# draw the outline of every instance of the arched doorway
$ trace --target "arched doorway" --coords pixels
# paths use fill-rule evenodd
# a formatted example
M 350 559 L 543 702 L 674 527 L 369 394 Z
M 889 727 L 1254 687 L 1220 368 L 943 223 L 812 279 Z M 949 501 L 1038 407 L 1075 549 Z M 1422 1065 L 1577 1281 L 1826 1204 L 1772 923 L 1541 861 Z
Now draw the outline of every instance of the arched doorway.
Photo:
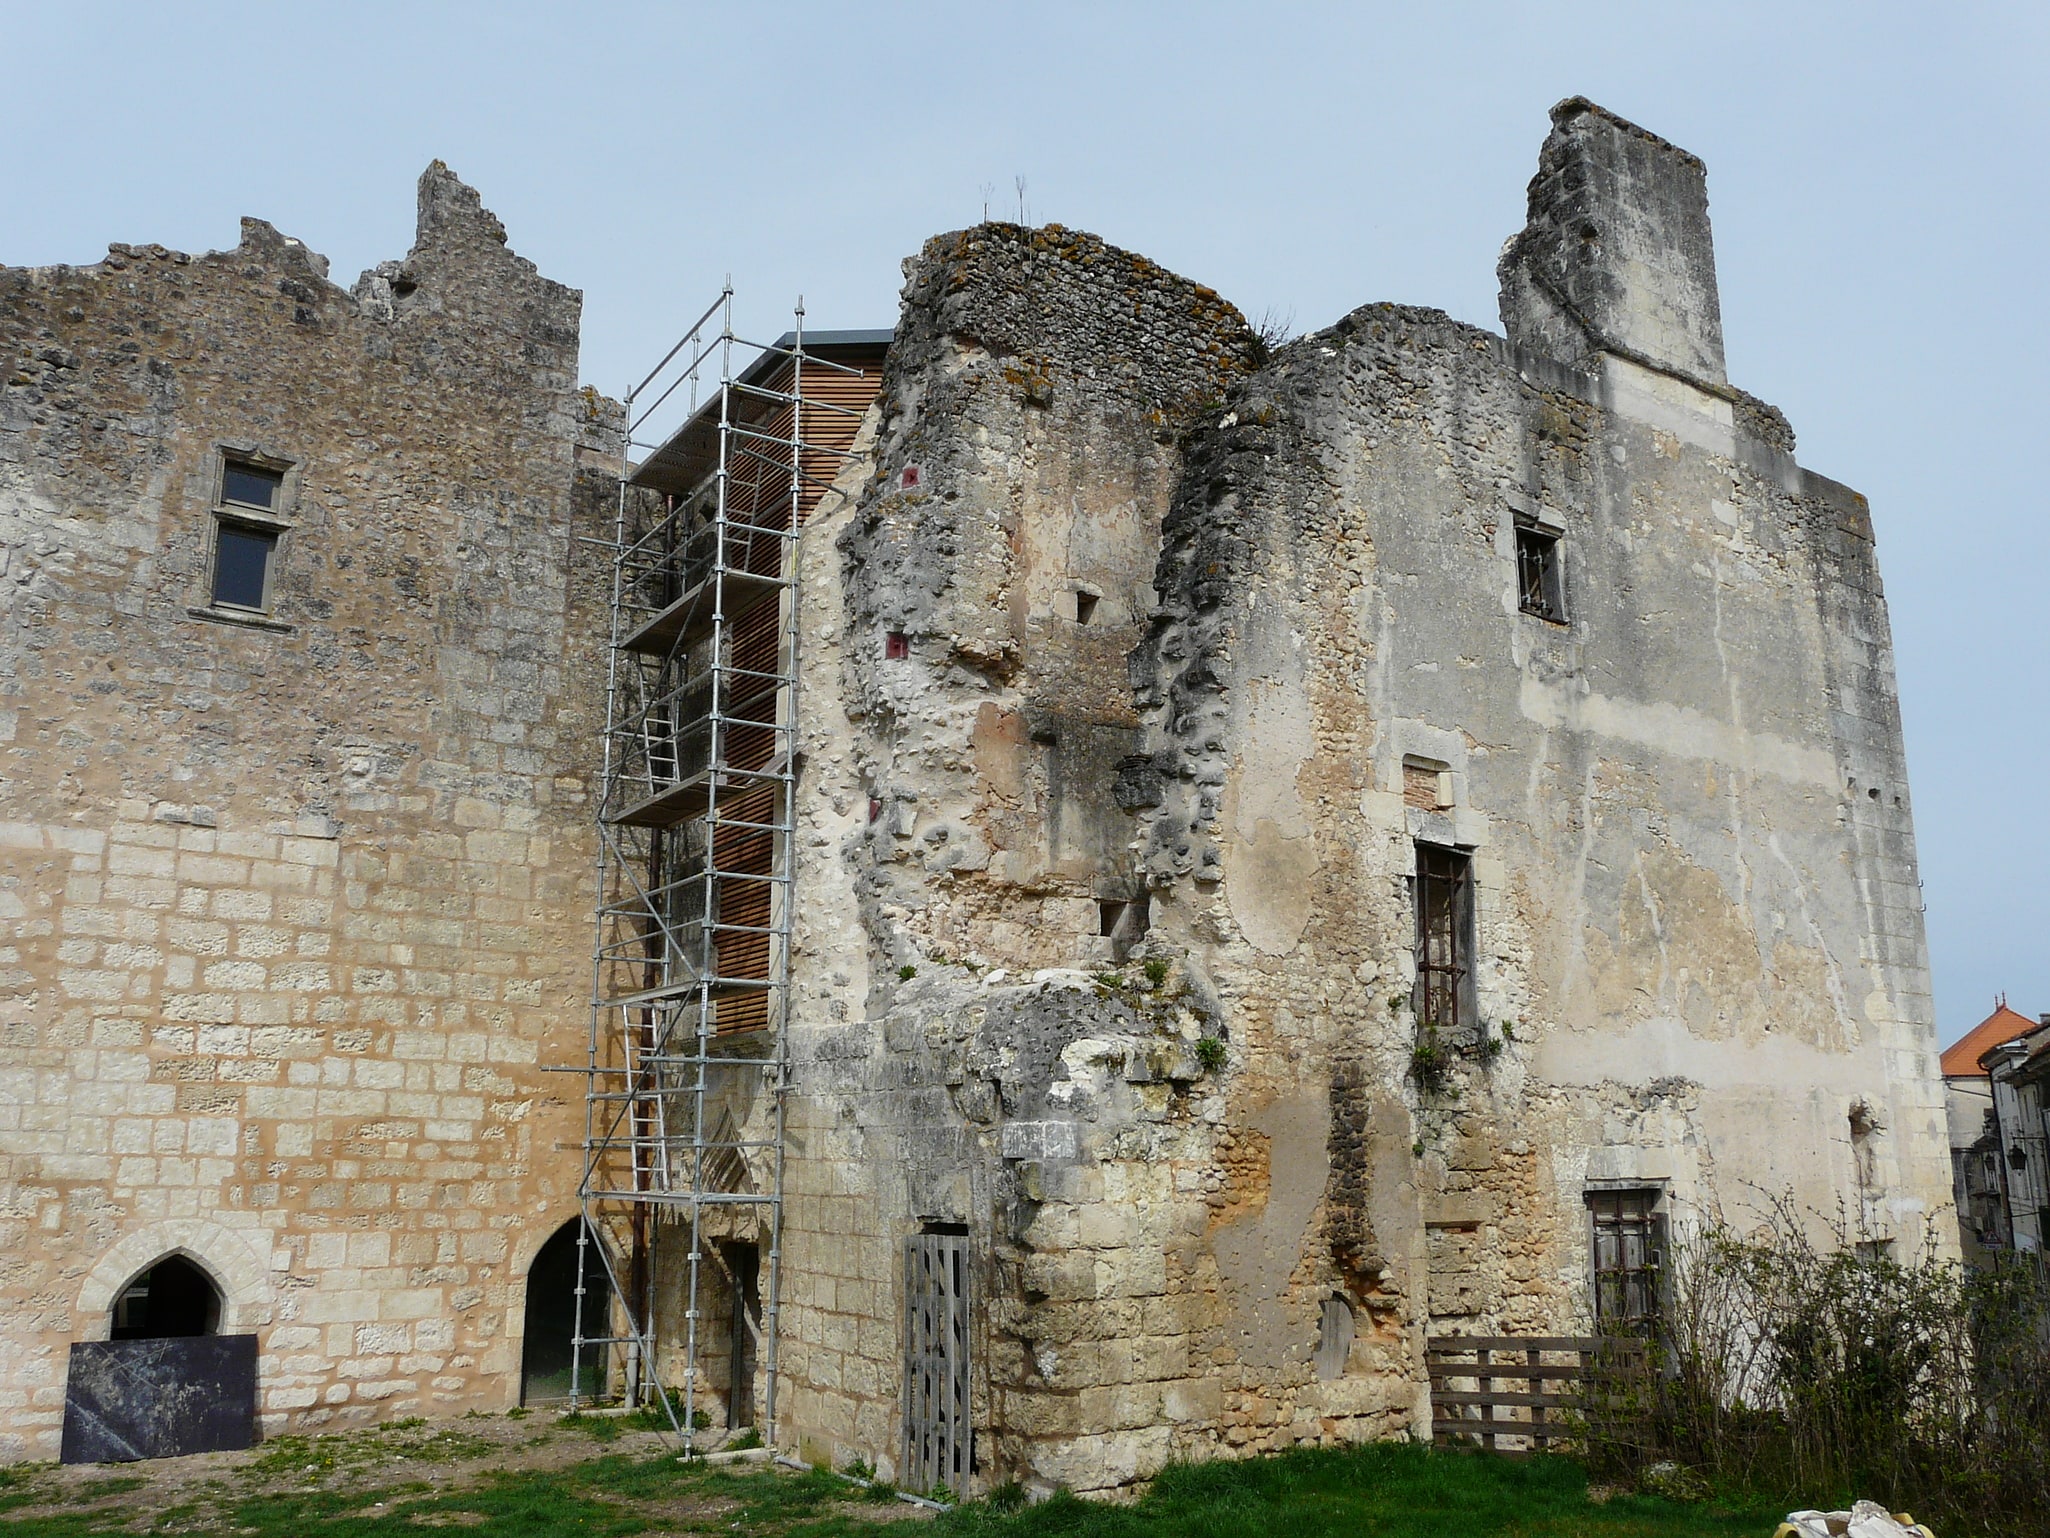
M 117 1295 L 111 1314 L 110 1340 L 159 1339 L 215 1335 L 219 1331 L 224 1302 L 219 1288 L 205 1271 L 183 1256 L 171 1254 L 132 1278 Z
M 223 1289 L 206 1267 L 185 1253 L 164 1254 L 116 1289 L 106 1315 L 108 1337 L 71 1343 L 60 1456 L 65 1463 L 121 1461 L 242 1448 L 254 1445 L 258 1367 L 257 1336 L 220 1333 L 226 1310 Z
M 608 1390 L 609 1347 L 586 1340 L 578 1365 L 573 1342 L 577 1332 L 578 1239 L 584 1228 L 580 1218 L 565 1223 L 543 1245 L 528 1270 L 522 1366 L 521 1403 L 531 1405 L 570 1398 L 573 1364 L 579 1399 L 603 1398 Z M 611 1335 L 611 1291 L 594 1231 L 583 1267 L 582 1334 L 587 1337 Z

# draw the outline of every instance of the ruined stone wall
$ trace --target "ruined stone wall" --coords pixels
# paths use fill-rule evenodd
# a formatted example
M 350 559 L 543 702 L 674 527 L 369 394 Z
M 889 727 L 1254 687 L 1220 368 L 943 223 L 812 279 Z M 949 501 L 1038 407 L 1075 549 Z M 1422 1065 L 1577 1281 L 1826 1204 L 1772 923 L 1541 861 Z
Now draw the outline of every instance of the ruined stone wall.
M 1302 1242 L 1335 1255 L 1352 1305 L 1392 1289 L 1412 1324 L 1471 1330 L 1560 1330 L 1588 1323 L 1586 1188 L 1608 1181 L 1666 1185 L 1680 1224 L 1719 1208 L 1738 1218 L 1782 1190 L 1813 1214 L 1848 1209 L 1870 1234 L 1916 1244 L 1944 1206 L 1930 1006 L 1886 633 L 1863 500 L 1734 429 L 1727 402 L 1644 394 L 1641 370 L 1590 380 L 1432 312 L 1374 305 L 1303 341 L 1238 389 L 1197 447 L 1167 534 L 1154 672 L 1172 770 L 1148 840 L 1162 930 L 1205 952 L 1231 1007 L 1235 1049 L 1298 1063 L 1306 1108 L 1328 1087 L 1332 1177 Z M 1414 846 L 1419 840 L 1475 852 L 1480 1033 L 1427 1075 L 1411 1010 Z M 1566 530 L 1569 624 L 1518 612 L 1513 522 L 1543 508 Z M 1405 800 L 1404 760 L 1447 766 L 1442 807 Z M 1875 1159 L 1860 1167 L 1853 1140 L 1877 1127 Z
M 1426 1415 L 1421 1343 L 1431 1330 L 1562 1332 L 1591 1324 L 1589 1190 L 1651 1187 L 1675 1229 L 1785 1193 L 1819 1222 L 1842 1204 L 1865 1237 L 1951 1244 L 1942 1110 L 1886 617 L 1863 499 L 1794 463 L 1786 419 L 1725 383 L 1700 162 L 1592 107 L 1563 105 L 1503 280 L 1510 341 L 1429 311 L 1372 305 L 1264 360 L 1210 296 L 1082 236 L 990 228 L 936 241 L 912 267 L 869 465 L 806 543 L 804 832 L 801 838 L 784 1435 L 811 1455 L 893 1464 L 901 1447 L 904 1241 L 930 1222 L 967 1231 L 977 1256 L 973 1358 L 978 1478 L 1100 1489 L 1147 1477 L 1168 1459 L 1400 1433 Z M 1471 853 L 1477 889 L 1473 1020 L 1441 1042 L 1416 1026 L 1413 883 L 1419 842 Z M 1557 623 L 1520 609 L 1515 544 L 1520 517 L 1562 541 L 1567 612 Z M 1093 936 L 1100 903 L 1145 895 L 1151 931 Z M 1596 323 L 1560 332 L 1534 271 Z M 1160 314 L 1194 317 L 1195 346 L 1158 335 Z M 1067 595 L 1100 590 L 1089 625 Z
M 806 534 L 803 626 L 808 734 L 799 854 L 791 1197 L 786 1223 L 784 1432 L 809 1454 L 898 1466 L 902 1383 L 904 1243 L 929 1223 L 965 1227 L 976 1255 L 973 1378 L 979 1477 L 1104 1489 L 1147 1475 L 1194 1433 L 1213 1439 L 1222 1400 L 1209 1355 L 1223 1344 L 1199 1240 L 1219 1184 L 1212 1139 L 1224 1108 L 1195 1046 L 1205 1017 L 1197 979 L 1143 971 L 1144 937 L 1103 937 L 1099 904 L 1144 896 L 1117 777 L 1143 738 L 1127 667 L 1154 603 L 1148 580 L 1180 461 L 1179 431 L 1259 357 L 1241 318 L 1213 294 L 1086 235 L 987 226 L 933 241 L 911 266 L 866 470 Z
M 421 180 L 418 244 L 345 292 L 328 281 L 325 260 L 254 219 L 236 249 L 199 256 L 119 245 L 95 266 L 0 270 L 0 920 L 8 936 L 0 966 L 0 1450 L 53 1455 L 69 1341 L 105 1336 L 113 1293 L 166 1252 L 187 1252 L 223 1285 L 228 1328 L 259 1333 L 264 1423 L 273 1428 L 386 1413 L 504 1407 L 517 1393 L 524 1265 L 574 1208 L 581 1112 L 577 1083 L 538 1070 L 581 1049 L 588 975 L 591 765 L 602 703 L 600 591 L 574 560 L 571 493 L 600 496 L 604 425 L 574 385 L 580 299 L 515 255 L 475 194 L 438 163 Z M 242 617 L 209 610 L 214 507 L 224 449 L 286 469 L 272 612 Z

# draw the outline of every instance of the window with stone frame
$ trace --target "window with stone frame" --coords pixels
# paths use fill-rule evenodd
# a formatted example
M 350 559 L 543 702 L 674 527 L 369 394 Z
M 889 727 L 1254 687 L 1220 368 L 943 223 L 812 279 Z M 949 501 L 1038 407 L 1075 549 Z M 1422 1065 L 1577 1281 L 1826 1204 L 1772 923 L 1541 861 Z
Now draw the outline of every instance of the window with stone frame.
M 1634 1329 L 1655 1320 L 1660 1310 L 1666 1241 L 1665 1218 L 1659 1207 L 1663 1192 L 1655 1186 L 1589 1190 L 1585 1195 L 1591 1221 L 1593 1302 L 1598 1329 Z
M 1519 610 L 1554 623 L 1563 623 L 1566 618 L 1561 535 L 1558 530 L 1546 527 L 1533 520 L 1519 517 L 1515 529 L 1515 540 Z
M 214 512 L 214 546 L 208 602 L 214 609 L 269 615 L 275 603 L 275 571 L 280 537 L 288 527 L 284 519 L 284 470 L 231 455 L 223 457 Z
M 1471 1031 L 1477 1016 L 1474 988 L 1475 921 L 1472 857 L 1466 851 L 1420 842 L 1416 846 L 1416 870 L 1414 885 L 1416 978 L 1412 1002 L 1420 1032 L 1449 1035 Z

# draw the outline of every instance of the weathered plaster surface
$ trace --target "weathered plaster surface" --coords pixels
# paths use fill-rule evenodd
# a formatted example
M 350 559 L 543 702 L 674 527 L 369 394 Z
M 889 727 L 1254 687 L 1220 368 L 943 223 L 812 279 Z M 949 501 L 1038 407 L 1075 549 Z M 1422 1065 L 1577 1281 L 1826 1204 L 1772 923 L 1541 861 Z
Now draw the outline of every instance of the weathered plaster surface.
M 1103 1489 L 1147 1476 L 1169 1458 L 1398 1433 L 1425 1411 L 1421 1340 L 1430 1329 L 1556 1332 L 1588 1325 L 1588 1186 L 1660 1183 L 1679 1226 L 1784 1191 L 1819 1214 L 1845 1206 L 1875 1235 L 1947 1243 L 1945 1143 L 1886 620 L 1863 499 L 1795 464 L 1784 418 L 1726 384 L 1700 162 L 1592 107 L 1564 104 L 1503 277 L 1508 340 L 1424 310 L 1373 304 L 1264 358 L 1228 307 L 1141 260 L 1070 232 L 991 226 L 936 240 L 912 263 L 865 481 L 808 540 L 807 685 L 818 796 L 802 846 L 794 1111 L 804 1188 L 790 1209 L 792 1436 L 819 1456 L 896 1459 L 901 1246 L 925 1222 L 965 1225 L 978 1254 L 974 1371 L 979 1477 Z M 1437 1084 L 1413 1074 L 1411 873 L 1418 839 L 1471 849 L 1478 879 L 1478 1029 Z M 1519 612 L 1513 540 L 1519 514 L 1564 531 L 1569 622 Z M 1097 936 L 1098 901 L 1146 896 L 1152 931 L 1130 948 Z M 1405 802 L 1405 759 L 1439 776 L 1442 804 Z M 1881 1130 L 1862 1167 L 1851 1152 L 1853 1112 Z M 1089 625 L 1063 599 L 1079 587 L 1104 595 Z

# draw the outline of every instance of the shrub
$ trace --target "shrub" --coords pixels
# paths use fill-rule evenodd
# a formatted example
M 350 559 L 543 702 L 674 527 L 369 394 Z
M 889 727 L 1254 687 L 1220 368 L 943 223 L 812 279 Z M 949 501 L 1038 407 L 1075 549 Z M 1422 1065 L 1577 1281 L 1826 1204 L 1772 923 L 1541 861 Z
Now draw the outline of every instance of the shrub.
M 2050 1502 L 2050 1288 L 2034 1257 L 2018 1257 L 1992 1270 L 1970 1270 L 1927 1249 L 1904 1262 L 1857 1243 L 1840 1221 L 1831 1248 L 1819 1247 L 1784 1202 L 1761 1232 L 1745 1237 L 1718 1223 L 1674 1245 L 1668 1262 L 1669 1292 L 1651 1374 L 1591 1418 L 1590 1457 L 1598 1470 L 1639 1478 L 1656 1462 L 1699 1471 L 1717 1486 L 1813 1508 L 1869 1497 L 1948 1528 L 1991 1534 L 2034 1532 Z

